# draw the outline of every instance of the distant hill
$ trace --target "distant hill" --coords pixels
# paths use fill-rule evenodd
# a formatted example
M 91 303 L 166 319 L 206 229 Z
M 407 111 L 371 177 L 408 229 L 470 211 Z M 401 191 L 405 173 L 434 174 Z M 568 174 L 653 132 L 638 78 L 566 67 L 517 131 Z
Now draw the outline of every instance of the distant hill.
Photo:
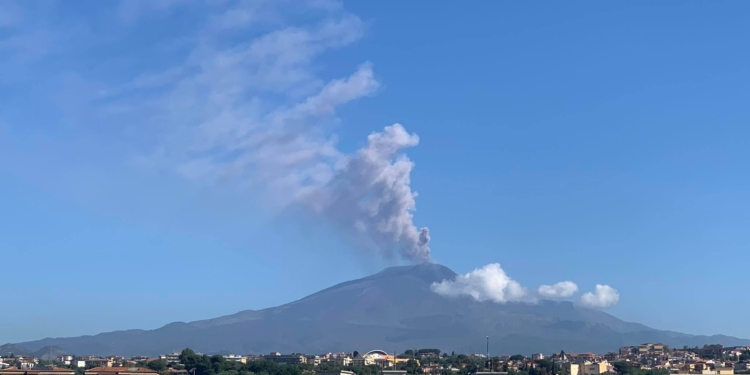
M 32 356 L 44 360 L 51 360 L 67 353 L 61 348 L 56 346 L 46 346 L 34 351 L 32 351 L 20 345 L 14 344 L 7 344 L 0 346 L 0 356 L 16 355 L 25 356 Z
M 25 356 L 30 355 L 31 351 L 26 348 L 16 344 L 6 344 L 1 346 L 0 347 L 0 356 L 19 355 Z
M 234 353 L 301 352 L 314 353 L 377 349 L 389 351 L 426 347 L 466 353 L 484 352 L 484 336 L 492 336 L 492 351 L 496 353 L 569 352 L 600 352 L 615 351 L 621 346 L 649 342 L 661 342 L 672 347 L 701 346 L 705 344 L 750 345 L 750 341 L 727 336 L 697 336 L 654 329 L 641 324 L 625 322 L 606 313 L 581 307 L 569 302 L 543 301 L 536 304 L 477 302 L 467 298 L 447 299 L 429 290 L 431 283 L 455 277 L 455 272 L 436 263 L 412 266 L 393 267 L 364 278 L 342 283 L 285 305 L 256 311 L 248 310 L 213 319 L 184 323 L 172 323 L 155 330 L 132 330 L 69 338 L 51 338 L 18 344 L 29 350 L 40 350 L 46 346 L 55 346 L 70 353 L 110 355 L 155 355 L 177 351 L 187 347 L 206 353 L 230 352 Z

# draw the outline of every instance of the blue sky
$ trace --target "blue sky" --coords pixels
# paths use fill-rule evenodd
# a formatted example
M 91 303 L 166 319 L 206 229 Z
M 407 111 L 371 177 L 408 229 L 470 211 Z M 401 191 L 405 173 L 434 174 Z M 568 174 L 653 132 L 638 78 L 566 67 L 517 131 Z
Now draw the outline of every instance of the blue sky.
M 397 122 L 420 140 L 403 151 L 408 155 L 406 187 L 418 192 L 412 227 L 430 227 L 432 259 L 462 274 L 495 262 L 520 285 L 531 288 L 564 280 L 575 281 L 583 294 L 604 283 L 619 291 L 619 303 L 606 310 L 622 319 L 686 333 L 720 333 L 750 338 L 750 328 L 726 317 L 728 305 L 736 312 L 750 307 L 744 265 L 748 263 L 750 186 L 748 109 L 748 2 L 529 3 L 525 2 L 316 2 L 305 5 L 274 2 L 133 1 L 121 2 L 1 2 L 0 12 L 0 283 L 5 291 L 0 312 L 0 343 L 132 328 L 155 328 L 172 321 L 187 321 L 282 304 L 331 285 L 409 261 L 402 256 L 383 257 L 376 237 L 363 240 L 343 225 L 351 215 L 322 216 L 303 193 L 324 183 L 347 159 L 368 146 L 367 136 Z

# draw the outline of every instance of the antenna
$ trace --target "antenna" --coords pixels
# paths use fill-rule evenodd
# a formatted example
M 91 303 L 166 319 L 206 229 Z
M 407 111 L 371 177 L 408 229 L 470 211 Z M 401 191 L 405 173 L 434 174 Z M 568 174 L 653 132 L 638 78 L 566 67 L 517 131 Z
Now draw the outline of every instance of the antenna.
M 492 370 L 492 363 L 490 355 L 489 346 L 489 336 L 486 337 L 487 343 L 486 352 L 490 373 Z

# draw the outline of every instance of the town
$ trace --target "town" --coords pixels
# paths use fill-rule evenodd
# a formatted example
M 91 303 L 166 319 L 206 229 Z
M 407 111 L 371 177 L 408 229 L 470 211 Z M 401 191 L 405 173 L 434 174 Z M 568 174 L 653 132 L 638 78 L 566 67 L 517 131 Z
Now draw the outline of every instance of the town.
M 329 353 L 319 355 L 270 353 L 263 355 L 207 355 L 196 353 L 189 349 L 156 357 L 136 356 L 125 358 L 121 356 L 61 355 L 51 358 L 48 354 L 37 357 L 4 353 L 0 358 L 0 375 L 301 375 L 305 374 L 328 375 L 394 375 L 417 374 L 448 375 L 593 375 L 606 374 L 629 375 L 655 375 L 688 374 L 715 375 L 750 374 L 750 347 L 725 347 L 720 345 L 675 349 L 659 343 L 645 343 L 640 345 L 621 347 L 619 351 L 602 354 L 590 353 L 542 353 L 489 356 L 489 346 L 486 354 L 467 354 L 446 353 L 436 349 L 407 350 L 399 355 L 375 349 L 367 352 Z

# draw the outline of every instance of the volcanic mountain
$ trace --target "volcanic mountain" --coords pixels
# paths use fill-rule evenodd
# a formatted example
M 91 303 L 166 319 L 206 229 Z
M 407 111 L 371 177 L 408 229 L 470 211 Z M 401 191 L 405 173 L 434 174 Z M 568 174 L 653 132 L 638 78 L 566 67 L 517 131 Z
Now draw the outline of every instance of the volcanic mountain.
M 604 312 L 588 309 L 569 302 L 544 300 L 534 304 L 478 302 L 468 298 L 446 298 L 431 292 L 431 283 L 454 278 L 456 273 L 436 263 L 388 268 L 374 275 L 339 284 L 285 305 L 259 310 L 245 310 L 232 315 L 187 323 L 176 322 L 154 330 L 127 330 L 70 338 L 51 338 L 16 344 L 32 352 L 47 346 L 59 347 L 69 353 L 111 355 L 155 355 L 177 351 L 187 347 L 203 353 L 266 353 L 271 351 L 315 353 L 378 349 L 393 351 L 427 347 L 464 353 L 484 352 L 484 336 L 491 336 L 493 353 L 569 352 L 590 351 L 599 352 L 616 351 L 620 346 L 651 342 L 661 342 L 672 347 L 701 346 L 705 344 L 750 345 L 750 341 L 727 336 L 698 336 L 654 329 L 640 324 L 626 322 Z

